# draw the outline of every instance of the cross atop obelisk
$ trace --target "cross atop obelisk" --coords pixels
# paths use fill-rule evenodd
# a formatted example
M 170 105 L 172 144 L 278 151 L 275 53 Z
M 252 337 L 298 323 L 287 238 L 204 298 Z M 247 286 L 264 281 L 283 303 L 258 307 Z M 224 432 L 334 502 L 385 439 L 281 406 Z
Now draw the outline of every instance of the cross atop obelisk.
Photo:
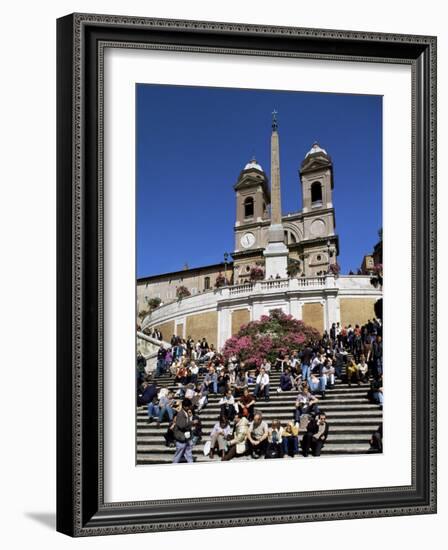
M 271 155 L 271 221 L 268 233 L 268 243 L 264 252 L 265 260 L 265 275 L 267 279 L 280 277 L 287 278 L 287 269 L 288 249 L 284 242 L 284 229 L 282 223 L 280 176 L 279 143 L 277 112 L 275 109 L 272 114 Z

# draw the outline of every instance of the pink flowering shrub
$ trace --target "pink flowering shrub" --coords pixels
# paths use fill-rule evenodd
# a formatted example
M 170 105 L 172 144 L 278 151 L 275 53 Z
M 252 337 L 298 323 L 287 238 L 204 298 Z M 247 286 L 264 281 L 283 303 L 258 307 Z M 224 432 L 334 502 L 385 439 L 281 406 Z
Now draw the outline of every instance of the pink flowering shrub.
M 266 358 L 272 362 L 280 355 L 285 355 L 295 351 L 299 351 L 307 344 L 320 338 L 320 333 L 315 329 L 294 318 L 290 315 L 287 315 L 280 310 L 273 310 L 268 317 L 263 315 L 259 321 L 254 321 L 242 326 L 237 334 L 226 341 L 222 353 L 226 360 L 235 355 L 241 361 L 245 362 L 248 366 L 259 367 Z

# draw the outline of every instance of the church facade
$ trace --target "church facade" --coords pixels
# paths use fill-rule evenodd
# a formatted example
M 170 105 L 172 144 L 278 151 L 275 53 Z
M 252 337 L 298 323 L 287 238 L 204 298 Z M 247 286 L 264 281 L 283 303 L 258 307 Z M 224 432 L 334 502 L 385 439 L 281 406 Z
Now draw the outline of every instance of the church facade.
M 288 249 L 288 257 L 290 265 L 294 265 L 294 273 L 303 276 L 313 276 L 326 274 L 331 263 L 336 263 L 339 252 L 339 241 L 335 229 L 335 216 L 333 204 L 333 166 L 330 156 L 316 142 L 307 154 L 300 167 L 298 177 L 301 187 L 303 210 L 280 217 L 283 230 L 283 240 Z M 268 236 L 271 223 L 271 200 L 268 179 L 261 166 L 254 159 L 242 170 L 234 187 L 236 195 L 235 247 L 233 255 L 234 261 L 233 269 L 235 282 L 240 283 L 247 281 L 250 277 L 250 270 L 254 263 L 264 264 L 264 251 L 268 244 Z
M 280 144 L 277 120 L 274 112 L 271 137 L 271 168 L 270 179 L 255 158 L 245 165 L 234 185 L 236 208 L 234 231 L 235 242 L 232 257 L 219 264 L 139 279 L 137 285 L 138 324 L 144 329 L 160 328 L 164 337 L 168 339 L 174 334 L 184 337 L 206 338 L 218 348 L 244 324 L 278 308 L 314 326 L 320 331 L 328 330 L 333 322 L 354 325 L 375 317 L 374 304 L 381 296 L 381 290 L 372 287 L 369 276 L 339 275 L 337 260 L 339 249 L 333 202 L 334 183 L 332 158 L 318 143 L 314 143 L 300 164 L 297 181 L 302 195 L 302 210 L 286 215 L 282 215 L 280 179 Z M 150 313 L 148 306 L 152 298 L 159 298 L 162 304 Z M 177 290 L 180 286 L 185 287 L 191 295 L 177 300 Z M 224 279 L 227 284 L 216 285 Z

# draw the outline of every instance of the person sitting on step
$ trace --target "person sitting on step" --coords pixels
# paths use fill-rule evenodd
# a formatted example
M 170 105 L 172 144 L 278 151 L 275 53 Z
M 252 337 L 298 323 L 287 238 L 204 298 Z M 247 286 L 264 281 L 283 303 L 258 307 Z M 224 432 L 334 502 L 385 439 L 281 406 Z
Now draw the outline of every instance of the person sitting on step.
M 208 393 L 218 393 L 218 378 L 216 373 L 214 367 L 209 367 L 209 368 L 203 380 L 203 390 L 207 392 Z
M 232 437 L 228 442 L 229 447 L 222 459 L 224 461 L 228 461 L 237 456 L 242 456 L 246 453 L 247 449 L 247 445 L 246 441 L 249 428 L 249 422 L 246 417 L 242 416 L 241 412 L 238 412 L 235 416 Z
M 322 448 L 328 436 L 329 426 L 327 422 L 325 413 L 321 411 L 317 417 L 313 417 L 308 423 L 307 430 L 302 439 L 301 443 L 303 456 L 307 457 L 311 449 L 313 456 L 320 456 Z
M 299 426 L 298 422 L 289 421 L 283 430 L 282 436 L 283 452 L 283 456 L 287 456 L 294 457 L 298 452 L 299 447 L 298 444 Z
M 319 410 L 318 403 L 318 399 L 311 393 L 310 388 L 307 382 L 303 382 L 302 386 L 298 394 L 296 399 L 295 406 L 294 418 L 295 422 L 300 422 L 303 415 L 307 415 L 318 414 Z
M 256 383 L 254 391 L 254 395 L 258 400 L 259 395 L 264 395 L 264 398 L 267 402 L 270 398 L 269 393 L 270 386 L 269 382 L 269 376 L 262 367 L 259 374 L 256 379 Z
M 239 397 L 243 394 L 245 389 L 248 388 L 248 380 L 247 373 L 245 372 L 240 368 L 238 368 L 236 374 L 234 386 L 234 391 L 235 397 Z
M 335 370 L 331 358 L 327 358 L 324 363 L 322 370 L 322 375 L 325 376 L 326 380 L 326 388 L 333 389 L 335 384 Z
M 216 450 L 218 450 L 221 458 L 223 458 L 227 450 L 228 446 L 228 440 L 230 439 L 232 431 L 228 419 L 225 417 L 221 416 L 217 423 L 214 426 L 210 434 L 210 439 L 211 445 L 210 447 L 209 458 L 213 459 Z
M 357 383 L 359 386 L 361 383 L 359 376 L 359 372 L 356 364 L 354 360 L 355 359 L 350 359 L 347 366 L 346 371 L 346 373 L 348 385 L 350 388 L 353 378 Z
M 242 415 L 246 417 L 249 421 L 253 421 L 254 412 L 254 408 L 256 401 L 254 396 L 250 393 L 248 388 L 245 388 L 242 395 L 239 400 L 239 409 L 241 409 Z
M 365 356 L 364 354 L 361 354 L 359 363 L 357 365 L 359 379 L 364 383 L 368 382 L 368 377 L 369 379 L 368 372 L 368 365 L 366 361 Z
M 234 396 L 229 388 L 219 402 L 221 416 L 227 418 L 231 421 L 233 421 L 235 414 L 237 405 L 235 402 Z
M 273 420 L 268 430 L 268 444 L 266 452 L 265 457 L 270 459 L 275 458 L 283 458 L 283 444 L 282 440 L 283 428 L 278 420 Z
M 262 412 L 255 412 L 254 419 L 250 424 L 247 436 L 248 450 L 252 457 L 253 458 L 259 458 L 265 455 L 268 442 L 268 425 L 263 419 Z
M 280 383 L 279 390 L 283 392 L 287 391 L 291 391 L 293 387 L 293 381 L 290 370 L 289 368 L 285 368 L 284 372 L 281 374 L 280 379 Z
M 164 387 L 159 394 L 159 401 L 158 406 L 159 412 L 158 414 L 157 425 L 160 426 L 160 424 L 163 420 L 165 416 L 168 416 L 170 424 L 175 416 L 175 402 L 173 392 L 168 390 Z

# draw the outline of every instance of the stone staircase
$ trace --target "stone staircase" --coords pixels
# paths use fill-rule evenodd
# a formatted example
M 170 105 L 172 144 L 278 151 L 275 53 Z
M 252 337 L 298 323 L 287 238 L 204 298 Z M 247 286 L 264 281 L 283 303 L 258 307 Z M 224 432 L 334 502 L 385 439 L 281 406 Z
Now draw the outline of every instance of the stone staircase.
M 368 384 L 357 385 L 353 384 L 351 388 L 345 382 L 337 381 L 333 390 L 327 390 L 325 399 L 320 399 L 320 407 L 326 413 L 330 428 L 328 439 L 322 450 L 322 455 L 362 454 L 368 452 L 370 437 L 382 420 L 382 411 L 378 406 L 370 403 L 367 397 Z M 137 464 L 150 464 L 171 463 L 175 450 L 166 446 L 164 437 L 168 424 L 166 419 L 158 428 L 155 422 L 147 424 L 147 408 L 137 408 L 137 445 L 136 454 Z M 295 407 L 297 391 L 277 393 L 280 374 L 274 371 L 270 376 L 270 401 L 259 400 L 254 408 L 261 411 L 265 420 L 269 423 L 277 418 L 284 425 L 292 418 Z M 218 402 L 221 396 L 211 394 L 207 407 L 201 411 L 200 416 L 203 428 L 203 437 L 201 442 L 192 449 L 197 462 L 208 462 L 212 460 L 203 455 L 204 444 L 209 438 L 209 434 L 219 415 L 220 409 Z M 160 386 L 176 389 L 171 378 L 166 374 L 156 380 Z M 251 459 L 245 456 L 234 460 Z M 249 386 L 252 392 L 255 385 Z

